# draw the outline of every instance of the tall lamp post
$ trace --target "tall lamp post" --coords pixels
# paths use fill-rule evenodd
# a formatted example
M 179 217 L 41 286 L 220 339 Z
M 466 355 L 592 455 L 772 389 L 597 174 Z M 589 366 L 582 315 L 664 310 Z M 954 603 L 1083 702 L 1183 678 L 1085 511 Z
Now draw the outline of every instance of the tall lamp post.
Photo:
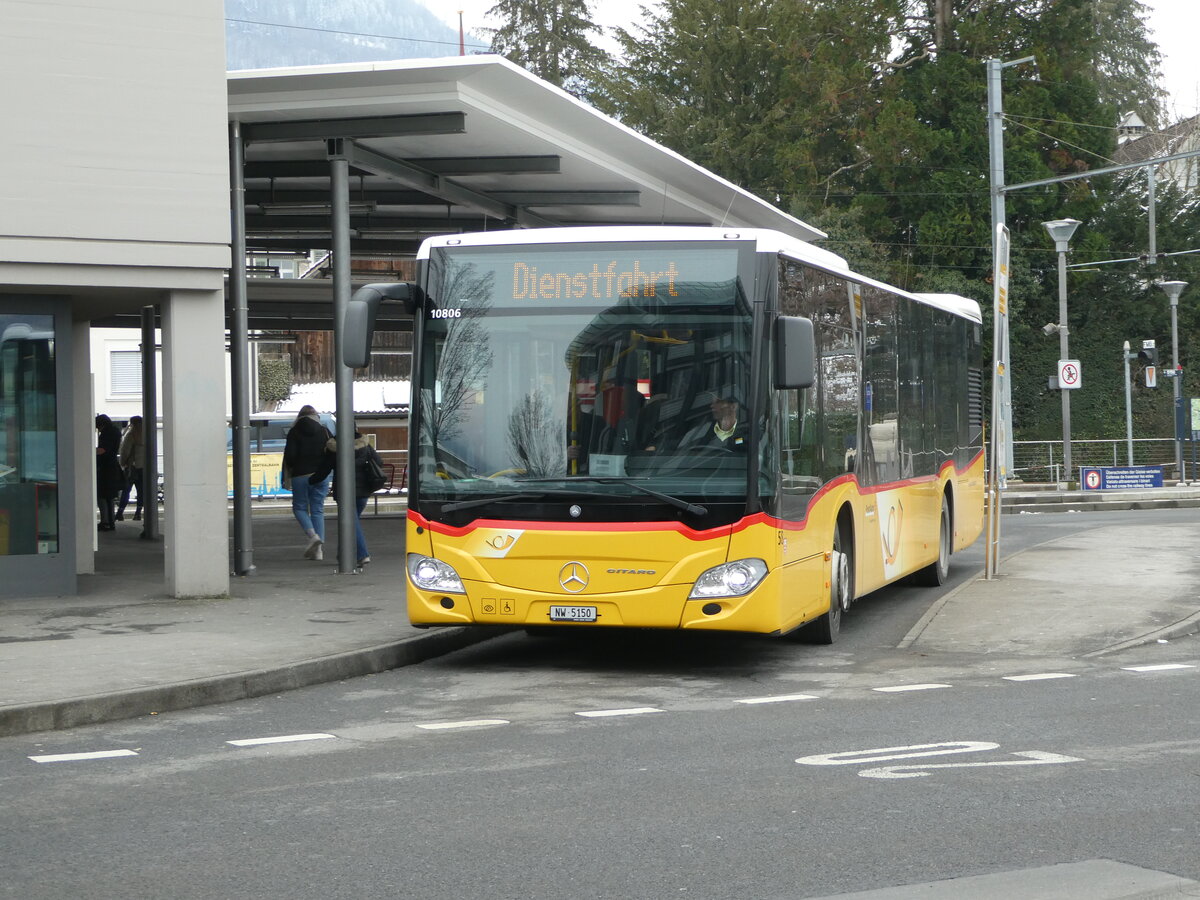
M 1183 468 L 1182 441 L 1180 422 L 1182 415 L 1182 379 L 1179 367 L 1177 313 L 1179 298 L 1187 283 L 1182 281 L 1159 282 L 1159 286 L 1168 296 L 1171 311 L 1173 386 L 1175 434 L 1175 452 L 1176 470 L 1180 481 L 1185 481 Z
M 1080 224 L 1080 220 L 1062 219 L 1042 223 L 1054 242 L 1058 257 L 1059 321 L 1057 325 L 1060 347 L 1060 359 L 1065 360 L 1069 358 L 1068 340 L 1067 289 L 1067 271 L 1066 256 L 1071 238 Z M 1071 479 L 1072 467 L 1070 412 L 1070 400 L 1071 390 L 1064 388 L 1060 385 L 1062 408 L 1063 442 L 1063 459 L 1065 478 L 1068 483 Z

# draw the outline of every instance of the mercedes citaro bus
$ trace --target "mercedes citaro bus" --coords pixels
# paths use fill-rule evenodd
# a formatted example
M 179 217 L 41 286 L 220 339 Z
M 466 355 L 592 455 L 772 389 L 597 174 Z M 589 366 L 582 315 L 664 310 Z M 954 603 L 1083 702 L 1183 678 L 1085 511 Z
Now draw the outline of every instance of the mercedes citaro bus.
M 582 227 L 443 236 L 422 243 L 415 283 L 365 286 L 354 294 L 345 318 L 344 361 L 353 368 L 366 365 L 378 304 L 398 300 L 413 314 L 415 328 L 407 537 L 407 606 L 413 624 L 718 630 L 786 635 L 799 629 L 821 643 L 836 639 L 843 614 L 856 598 L 903 577 L 935 585 L 945 580 L 952 553 L 972 543 L 983 530 L 984 471 L 980 307 L 957 295 L 911 294 L 855 273 L 835 254 L 773 231 L 679 227 Z

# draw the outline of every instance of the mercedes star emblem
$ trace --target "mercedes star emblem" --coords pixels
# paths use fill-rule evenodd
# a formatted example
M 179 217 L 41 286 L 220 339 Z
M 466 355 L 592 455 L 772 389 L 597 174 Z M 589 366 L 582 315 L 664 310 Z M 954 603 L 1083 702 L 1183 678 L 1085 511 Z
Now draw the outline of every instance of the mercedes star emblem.
M 587 587 L 589 580 L 589 571 L 581 562 L 570 562 L 563 566 L 559 574 L 559 581 L 562 588 L 566 591 L 572 593 L 579 593 Z

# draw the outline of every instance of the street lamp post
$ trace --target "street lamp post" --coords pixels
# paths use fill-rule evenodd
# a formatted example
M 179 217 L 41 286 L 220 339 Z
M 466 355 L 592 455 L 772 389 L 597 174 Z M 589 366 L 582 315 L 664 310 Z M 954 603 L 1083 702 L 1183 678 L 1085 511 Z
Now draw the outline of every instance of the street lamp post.
M 1176 470 L 1180 481 L 1186 481 L 1183 469 L 1182 442 L 1180 427 L 1182 404 L 1182 378 L 1179 369 L 1177 314 L 1179 298 L 1187 283 L 1182 281 L 1159 282 L 1159 286 L 1167 295 L 1170 303 L 1172 338 L 1173 393 L 1174 403 L 1173 409 L 1175 436 L 1175 452 Z
M 1073 219 L 1062 219 L 1042 223 L 1054 242 L 1058 257 L 1058 276 L 1059 320 L 1057 324 L 1060 346 L 1060 359 L 1065 360 L 1069 358 L 1067 300 L 1066 257 L 1071 239 L 1080 222 Z M 1070 412 L 1070 400 L 1071 390 L 1065 388 L 1060 384 L 1062 408 L 1063 442 L 1063 460 L 1065 479 L 1069 484 L 1071 478 L 1072 468 Z

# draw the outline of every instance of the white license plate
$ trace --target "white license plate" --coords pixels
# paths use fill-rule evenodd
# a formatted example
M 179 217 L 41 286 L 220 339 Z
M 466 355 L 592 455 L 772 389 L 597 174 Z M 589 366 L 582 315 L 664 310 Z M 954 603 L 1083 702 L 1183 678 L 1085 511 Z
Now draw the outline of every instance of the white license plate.
M 552 621 L 597 622 L 597 606 L 579 606 L 551 605 L 548 618 Z

